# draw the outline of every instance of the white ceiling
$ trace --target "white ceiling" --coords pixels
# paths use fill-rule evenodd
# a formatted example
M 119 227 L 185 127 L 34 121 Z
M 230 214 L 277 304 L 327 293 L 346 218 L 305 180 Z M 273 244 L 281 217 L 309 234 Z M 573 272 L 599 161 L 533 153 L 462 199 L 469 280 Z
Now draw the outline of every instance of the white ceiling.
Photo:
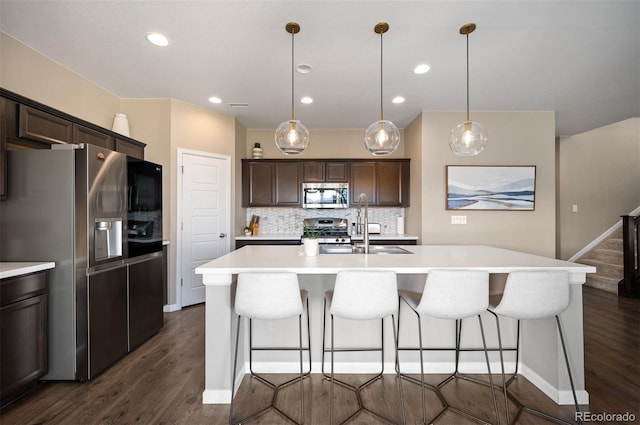
M 296 116 L 309 128 L 365 128 L 380 116 L 380 36 L 372 31 L 376 22 L 387 21 L 391 28 L 384 36 L 384 116 L 403 128 L 423 110 L 464 110 L 466 101 L 465 76 L 466 38 L 458 33 L 461 24 L 475 22 L 478 28 L 470 37 L 470 91 L 471 119 L 475 110 L 556 110 L 556 134 L 571 135 L 635 116 L 640 116 L 640 0 L 567 1 L 485 0 L 463 1 L 310 1 L 302 0 L 252 1 L 147 1 L 105 1 L 101 0 L 67 1 L 0 0 L 0 30 L 122 98 L 174 98 L 234 116 L 248 129 L 270 129 L 289 118 L 291 97 L 291 35 L 285 31 L 285 23 L 296 20 L 302 29 L 295 37 L 295 62 L 311 64 L 312 74 L 295 74 Z M 168 48 L 153 47 L 145 39 L 146 32 L 160 31 L 172 40 Z M 432 65 L 430 73 L 415 76 L 411 70 L 422 61 Z M 314 104 L 304 105 L 297 101 L 305 94 L 314 98 Z M 393 105 L 390 99 L 399 94 L 406 98 L 405 104 Z M 215 95 L 224 103 L 212 106 L 206 99 Z M 231 108 L 228 103 L 249 103 L 248 109 Z

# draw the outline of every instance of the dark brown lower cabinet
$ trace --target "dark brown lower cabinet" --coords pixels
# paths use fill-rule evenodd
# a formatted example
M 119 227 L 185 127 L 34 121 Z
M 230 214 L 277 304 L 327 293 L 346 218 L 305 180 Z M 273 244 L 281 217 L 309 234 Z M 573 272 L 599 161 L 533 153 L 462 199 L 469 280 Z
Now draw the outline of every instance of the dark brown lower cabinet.
M 125 265 L 117 268 L 90 275 L 88 279 L 88 315 L 89 321 L 88 325 L 89 331 L 89 378 L 93 377 L 128 353 L 127 293 L 127 269 Z
M 141 261 L 129 265 L 129 336 L 130 351 L 134 349 L 151 337 L 163 326 L 163 256 L 157 256 L 152 258 Z
M 0 405 L 4 406 L 35 386 L 38 379 L 48 372 L 48 302 L 46 272 L 41 272 L 0 280 L 0 363 Z

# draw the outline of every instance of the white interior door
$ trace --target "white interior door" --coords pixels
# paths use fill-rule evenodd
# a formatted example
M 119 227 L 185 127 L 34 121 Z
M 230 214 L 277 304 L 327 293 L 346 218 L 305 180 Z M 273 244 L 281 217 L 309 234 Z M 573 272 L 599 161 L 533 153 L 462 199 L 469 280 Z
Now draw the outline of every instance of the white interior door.
M 205 302 L 205 288 L 202 282 L 202 276 L 195 273 L 195 269 L 209 261 L 229 252 L 230 248 L 229 236 L 230 228 L 230 157 L 216 157 L 202 153 L 180 153 L 182 177 L 180 213 L 181 223 L 178 223 L 181 242 L 181 275 L 179 280 L 182 307 Z

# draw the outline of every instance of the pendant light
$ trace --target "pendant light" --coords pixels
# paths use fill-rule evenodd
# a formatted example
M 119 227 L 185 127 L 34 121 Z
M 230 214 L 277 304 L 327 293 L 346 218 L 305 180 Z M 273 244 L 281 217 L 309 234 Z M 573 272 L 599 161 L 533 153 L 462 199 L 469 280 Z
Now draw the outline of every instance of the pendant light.
M 278 149 L 285 155 L 297 155 L 303 152 L 309 146 L 309 133 L 306 127 L 299 121 L 295 119 L 294 110 L 294 35 L 300 31 L 300 27 L 298 23 L 294 22 L 288 22 L 285 27 L 286 31 L 291 34 L 292 51 L 291 58 L 291 82 L 292 86 L 291 95 L 291 119 L 283 122 L 277 127 L 275 134 L 275 143 Z
M 380 120 L 373 123 L 368 127 L 365 133 L 364 141 L 366 149 L 374 156 L 381 156 L 393 153 L 397 148 L 400 142 L 400 133 L 396 125 L 392 121 L 384 120 L 383 111 L 383 44 L 382 42 L 383 34 L 387 32 L 389 28 L 388 22 L 380 22 L 374 26 L 374 32 L 380 35 Z
M 476 155 L 483 151 L 488 141 L 488 133 L 481 123 L 471 121 L 469 113 L 469 34 L 473 32 L 476 28 L 475 23 L 469 23 L 464 25 L 460 29 L 460 34 L 466 36 L 467 49 L 466 58 L 467 66 L 466 70 L 467 98 L 466 121 L 456 126 L 450 133 L 449 142 L 450 149 L 458 156 L 471 156 Z

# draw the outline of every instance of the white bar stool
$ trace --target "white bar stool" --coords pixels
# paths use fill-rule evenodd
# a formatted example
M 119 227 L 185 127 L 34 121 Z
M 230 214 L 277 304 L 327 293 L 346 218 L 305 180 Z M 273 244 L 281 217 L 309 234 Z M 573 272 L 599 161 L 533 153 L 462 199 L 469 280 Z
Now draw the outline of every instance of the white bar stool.
M 356 417 L 361 412 L 366 412 L 381 420 L 394 424 L 399 422 L 384 418 L 363 405 L 360 393 L 367 386 L 383 377 L 384 361 L 384 329 L 382 329 L 382 339 L 380 348 L 335 348 L 334 343 L 335 336 L 334 321 L 334 316 L 344 319 L 361 321 L 366 320 L 380 320 L 383 326 L 385 317 L 391 317 L 394 336 L 394 345 L 397 349 L 397 337 L 395 323 L 395 314 L 397 310 L 396 300 L 398 295 L 396 272 L 391 271 L 363 270 L 338 271 L 336 278 L 334 289 L 325 293 L 325 311 L 323 321 L 323 374 L 331 381 L 330 406 L 330 424 L 334 422 L 334 384 L 336 383 L 356 393 L 359 408 L 341 423 L 345 423 Z M 377 375 L 357 387 L 355 387 L 335 378 L 334 369 L 334 352 L 380 351 L 382 359 L 382 369 Z M 331 344 L 330 349 L 326 351 L 331 353 L 331 376 L 324 374 L 324 365 L 326 318 L 327 307 L 329 308 L 331 323 Z M 402 391 L 401 379 L 398 379 L 399 390 L 401 405 L 401 423 L 405 424 L 404 398 Z
M 399 309 L 403 302 L 417 315 L 420 362 L 420 380 L 404 375 L 402 377 L 421 386 L 423 424 L 429 424 L 435 422 L 448 410 L 472 420 L 482 423 L 487 423 L 486 419 L 479 418 L 449 405 L 440 390 L 445 385 L 455 378 L 460 377 L 473 382 L 479 382 L 466 378 L 458 373 L 458 363 L 460 352 L 460 329 L 462 320 L 477 315 L 481 332 L 496 420 L 496 424 L 500 424 L 495 393 L 482 321 L 480 314 L 486 310 L 489 304 L 489 273 L 484 271 L 446 270 L 432 270 L 427 275 L 425 286 L 422 293 L 399 290 Z M 424 382 L 424 364 L 423 351 L 431 349 L 423 347 L 421 321 L 423 317 L 455 320 L 456 330 L 456 344 L 455 351 L 456 371 L 436 386 L 429 385 Z M 425 388 L 429 388 L 435 391 L 444 406 L 432 420 L 426 421 Z M 399 351 L 410 350 L 412 348 L 398 348 Z
M 307 290 L 300 290 L 296 273 L 238 273 L 235 301 L 235 310 L 238 317 L 234 363 L 232 375 L 232 397 L 229 416 L 229 424 L 239 424 L 256 417 L 270 409 L 274 410 L 293 423 L 300 424 L 304 423 L 304 391 L 303 378 L 309 375 L 311 367 L 311 359 L 309 325 L 308 294 Z M 269 406 L 242 419 L 234 422 L 233 417 L 235 387 L 240 329 L 243 316 L 249 319 L 249 340 L 250 376 L 274 390 L 270 406 Z M 300 375 L 279 385 L 276 385 L 255 373 L 252 364 L 252 354 L 253 350 L 268 351 L 299 351 Z M 253 320 L 276 320 L 290 318 L 298 315 L 299 347 L 253 347 L 252 338 L 252 328 L 251 324 Z M 298 381 L 300 382 L 300 423 L 293 419 L 274 404 L 279 390 Z M 308 341 L 307 347 L 303 347 L 302 339 L 302 315 L 304 311 L 303 304 L 306 304 Z M 309 367 L 308 371 L 303 371 L 303 351 L 307 351 L 309 356 Z
M 518 405 L 518 412 L 513 420 L 514 423 L 523 411 L 527 412 L 560 424 L 570 424 L 565 421 L 547 414 L 525 406 L 514 396 L 507 391 L 507 387 L 513 380 L 517 374 L 517 370 L 510 380 L 505 384 L 501 337 L 499 320 L 499 316 L 517 319 L 519 331 L 520 320 L 544 319 L 554 317 L 557 325 L 575 405 L 576 412 L 580 412 L 572 376 L 566 347 L 560 321 L 559 314 L 568 307 L 570 299 L 569 274 L 565 271 L 516 271 L 508 275 L 502 297 L 497 305 L 493 304 L 489 307 L 489 311 L 494 314 L 496 321 L 503 379 L 503 389 L 505 396 L 505 407 L 507 407 L 507 420 L 510 424 L 507 402 L 507 395 Z M 582 420 L 578 418 L 577 422 L 582 425 Z

